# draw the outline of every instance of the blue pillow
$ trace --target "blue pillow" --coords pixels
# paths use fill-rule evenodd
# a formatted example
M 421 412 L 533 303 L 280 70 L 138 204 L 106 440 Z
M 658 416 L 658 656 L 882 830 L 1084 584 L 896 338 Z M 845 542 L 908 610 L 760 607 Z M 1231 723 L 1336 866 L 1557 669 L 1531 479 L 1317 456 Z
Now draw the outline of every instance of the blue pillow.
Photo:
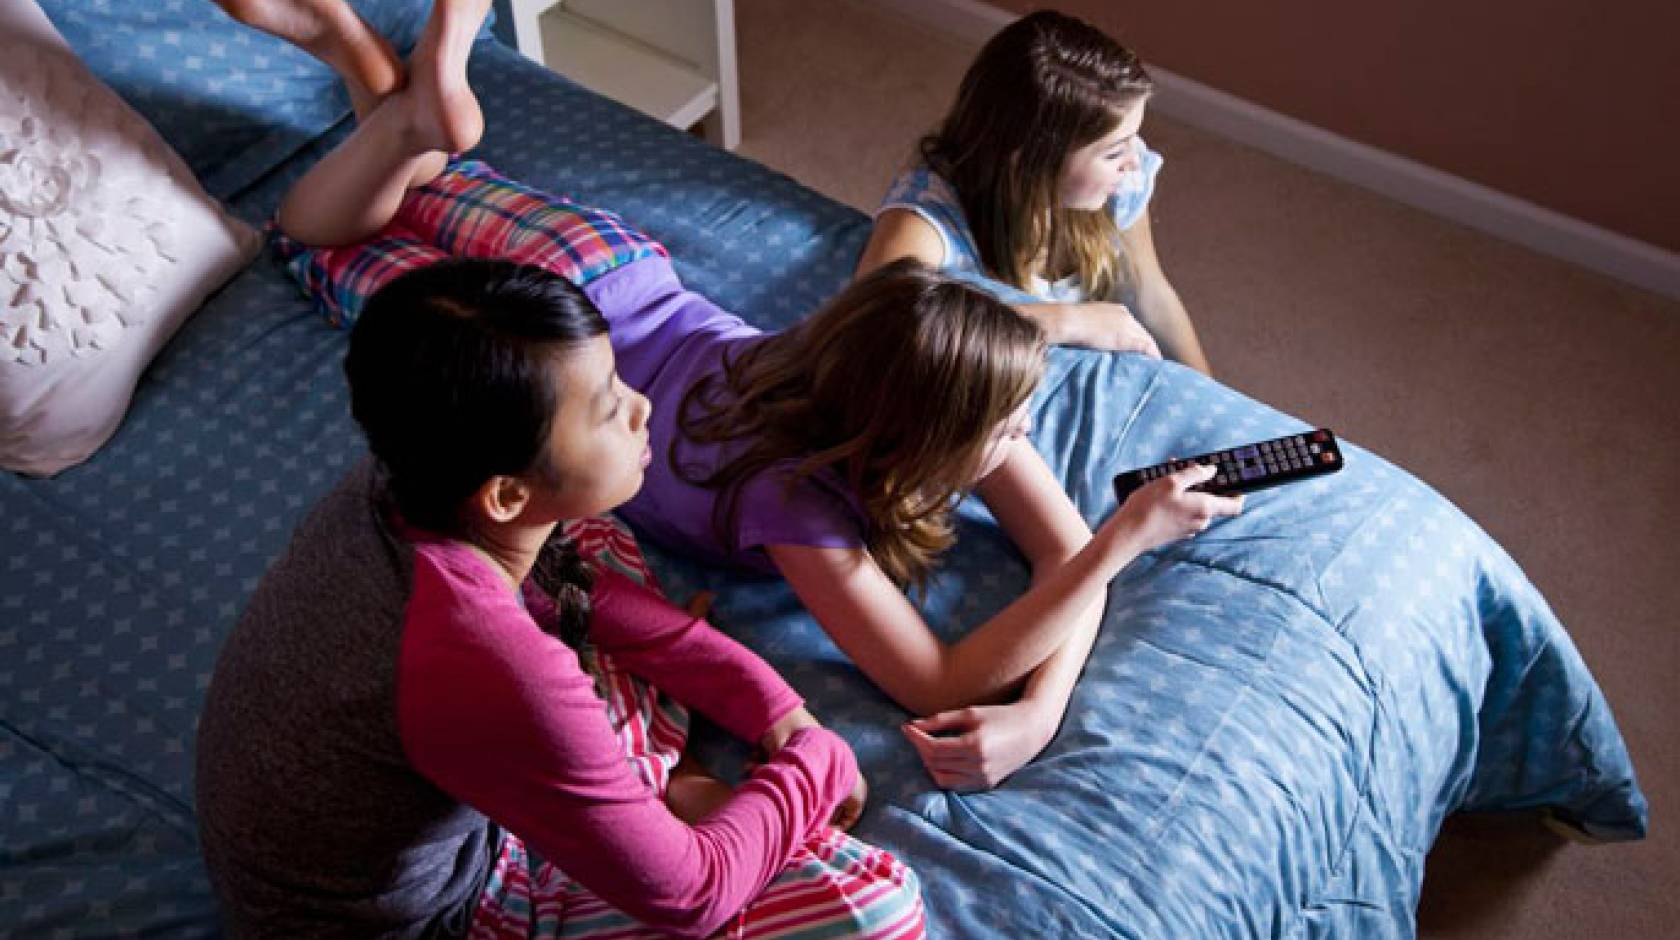
M 40 4 L 67 41 L 93 72 L 150 121 L 191 167 L 209 192 L 225 201 L 232 198 L 350 113 L 348 99 L 331 70 L 301 50 L 233 20 L 208 0 L 42 0 Z M 402 54 L 417 40 L 430 8 L 429 0 L 350 0 L 359 13 Z

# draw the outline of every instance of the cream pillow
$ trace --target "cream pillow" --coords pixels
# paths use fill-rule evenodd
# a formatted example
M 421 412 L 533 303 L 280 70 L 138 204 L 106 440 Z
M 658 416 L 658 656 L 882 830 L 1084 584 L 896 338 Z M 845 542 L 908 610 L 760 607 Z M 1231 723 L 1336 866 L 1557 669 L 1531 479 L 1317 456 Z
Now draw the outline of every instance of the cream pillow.
M 34 0 L 0 0 L 0 468 L 47 476 L 84 461 L 116 432 L 141 375 L 155 354 L 205 298 L 251 260 L 261 244 L 257 232 L 222 211 L 150 125 L 93 76 L 66 45 Z

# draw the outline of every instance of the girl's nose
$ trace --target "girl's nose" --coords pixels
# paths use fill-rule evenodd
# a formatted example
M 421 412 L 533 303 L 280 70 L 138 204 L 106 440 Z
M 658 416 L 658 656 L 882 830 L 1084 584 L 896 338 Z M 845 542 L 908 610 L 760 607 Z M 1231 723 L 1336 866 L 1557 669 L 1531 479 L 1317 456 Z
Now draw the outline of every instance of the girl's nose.
M 639 432 L 646 426 L 650 418 L 652 409 L 651 402 L 647 397 L 638 392 L 634 392 L 634 399 L 631 418 L 633 429 Z

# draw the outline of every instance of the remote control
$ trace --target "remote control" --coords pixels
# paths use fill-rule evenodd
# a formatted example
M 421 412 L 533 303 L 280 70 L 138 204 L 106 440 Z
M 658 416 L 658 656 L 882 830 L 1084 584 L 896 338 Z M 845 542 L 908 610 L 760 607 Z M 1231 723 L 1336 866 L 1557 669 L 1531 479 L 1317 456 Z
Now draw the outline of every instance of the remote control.
M 1342 468 L 1343 459 L 1334 435 L 1329 429 L 1321 428 L 1315 430 L 1164 463 L 1119 474 L 1114 481 L 1115 492 L 1121 503 L 1136 489 L 1152 481 L 1194 464 L 1212 464 L 1218 471 L 1214 477 L 1191 489 L 1219 495 L 1231 495 L 1259 490 L 1285 483 L 1335 472 Z

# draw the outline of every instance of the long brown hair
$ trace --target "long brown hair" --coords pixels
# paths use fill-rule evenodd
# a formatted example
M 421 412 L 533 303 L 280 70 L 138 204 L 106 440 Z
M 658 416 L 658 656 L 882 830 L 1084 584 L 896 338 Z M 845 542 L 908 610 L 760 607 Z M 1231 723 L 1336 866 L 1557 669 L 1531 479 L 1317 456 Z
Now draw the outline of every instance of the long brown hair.
M 1069 155 L 1111 133 L 1125 114 L 1152 93 L 1153 83 L 1134 54 L 1085 21 L 1053 11 L 1040 11 L 1016 20 L 987 42 L 963 78 L 954 105 L 937 130 L 919 142 L 921 157 L 955 188 L 987 273 L 1023 290 L 1040 259 L 1049 268 L 1072 269 L 1093 298 L 1107 295 L 1124 280 L 1116 250 L 1118 230 L 1107 211 L 1067 209 L 1058 204 L 1058 185 Z
M 786 331 L 761 340 L 690 389 L 679 408 L 681 432 L 668 457 L 680 476 L 694 484 L 724 491 L 712 519 L 722 543 L 732 546 L 741 486 L 757 474 L 793 460 L 789 486 L 828 467 L 839 475 L 859 498 L 868 521 L 865 542 L 878 565 L 899 585 L 921 584 L 937 556 L 954 542 L 949 514 L 955 499 L 973 484 L 997 428 L 1027 400 L 1043 372 L 1046 345 L 1041 329 L 986 293 L 946 277 L 908 258 L 881 267 L 850 285 L 815 314 Z M 746 442 L 730 460 L 708 473 L 684 465 L 678 452 L 682 439 L 698 443 Z

